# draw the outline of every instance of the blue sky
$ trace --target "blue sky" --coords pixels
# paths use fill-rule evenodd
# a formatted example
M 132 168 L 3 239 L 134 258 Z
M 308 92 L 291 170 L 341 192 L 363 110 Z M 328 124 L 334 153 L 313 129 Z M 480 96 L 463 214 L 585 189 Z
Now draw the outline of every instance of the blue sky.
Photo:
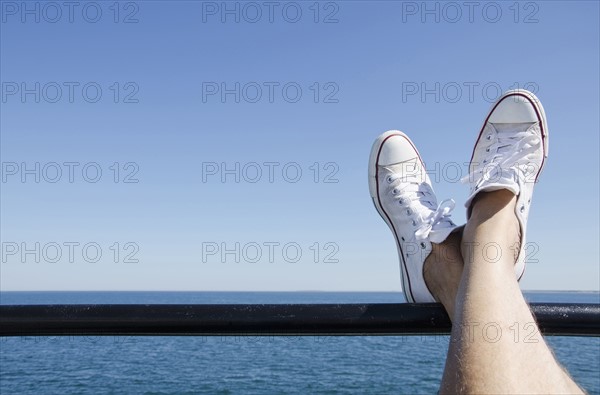
M 346 1 L 330 2 L 213 2 L 185 1 L 77 2 L 71 10 L 57 2 L 18 2 L 2 1 L 1 46 L 1 149 L 2 161 L 0 290 L 258 290 L 389 291 L 402 289 L 394 239 L 371 203 L 367 186 L 367 159 L 373 138 L 388 129 L 400 129 L 412 137 L 428 165 L 440 200 L 451 197 L 457 201 L 454 219 L 463 224 L 467 187 L 456 180 L 463 174 L 482 120 L 500 91 L 518 87 L 533 89 L 546 107 L 550 132 L 550 158 L 535 192 L 528 230 L 530 262 L 521 284 L 524 289 L 593 290 L 600 289 L 598 184 L 599 120 L 599 4 L 594 1 L 475 2 L 471 9 L 459 2 Z

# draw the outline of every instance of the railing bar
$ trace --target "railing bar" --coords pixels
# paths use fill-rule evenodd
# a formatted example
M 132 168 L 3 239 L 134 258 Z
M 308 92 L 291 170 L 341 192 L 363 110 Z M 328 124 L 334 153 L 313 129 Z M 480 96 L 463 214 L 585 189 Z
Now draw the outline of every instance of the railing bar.
M 0 336 L 76 336 L 103 335 L 107 336 L 186 335 L 218 336 L 265 335 L 427 335 L 449 334 L 452 324 L 440 304 L 190 304 L 154 304 L 150 305 L 132 304 L 73 304 L 68 305 L 0 305 Z M 550 335 L 600 336 L 600 304 L 531 303 L 530 306 L 543 334 Z M 483 325 L 488 323 L 473 323 Z

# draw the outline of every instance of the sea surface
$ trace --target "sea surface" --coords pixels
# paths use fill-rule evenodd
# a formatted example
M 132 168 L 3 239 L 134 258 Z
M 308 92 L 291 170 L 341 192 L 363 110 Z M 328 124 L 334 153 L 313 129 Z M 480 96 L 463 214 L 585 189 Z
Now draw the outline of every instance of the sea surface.
M 449 336 L 277 337 L 200 337 L 0 337 L 0 394 L 303 394 L 435 394 L 439 386 L 449 341 Z M 405 301 L 401 293 L 336 293 L 314 292 L 272 293 L 134 292 L 1 292 L 0 304 L 149 303 L 399 303 Z M 546 337 L 559 360 L 582 387 L 591 394 L 600 394 L 600 337 Z M 526 292 L 529 302 L 547 302 L 600 303 L 600 294 L 583 292 Z

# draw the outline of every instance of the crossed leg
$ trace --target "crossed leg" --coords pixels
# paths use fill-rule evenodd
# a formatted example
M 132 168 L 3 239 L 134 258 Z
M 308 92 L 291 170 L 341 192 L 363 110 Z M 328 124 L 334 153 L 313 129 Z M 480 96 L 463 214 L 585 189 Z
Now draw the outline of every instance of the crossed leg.
M 553 394 L 557 393 L 578 394 L 584 393 L 558 363 L 540 333 L 515 277 L 514 266 L 520 238 L 519 224 L 515 214 L 516 196 L 506 190 L 478 194 L 472 206 L 471 216 L 462 233 L 457 231 L 450 235 L 445 242 L 438 245 L 434 244 L 432 252 L 425 262 L 424 274 L 427 285 L 434 297 L 444 305 L 453 323 L 449 349 L 441 385 L 440 393 L 491 393 L 495 394 L 522 393 Z

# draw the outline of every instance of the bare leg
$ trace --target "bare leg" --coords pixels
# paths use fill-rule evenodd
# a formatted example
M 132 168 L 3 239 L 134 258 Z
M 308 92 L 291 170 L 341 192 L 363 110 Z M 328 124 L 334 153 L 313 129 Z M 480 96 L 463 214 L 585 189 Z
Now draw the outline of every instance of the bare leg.
M 444 242 L 439 244 L 432 243 L 432 252 L 427 258 L 424 263 L 423 272 L 425 281 L 428 288 L 437 301 L 443 304 L 451 320 L 453 320 L 455 309 L 456 298 L 463 271 L 463 259 L 461 251 L 461 244 L 463 228 L 460 228 L 448 236 Z
M 451 289 L 457 278 L 456 271 L 459 265 L 437 265 L 438 255 L 433 256 L 424 268 L 427 283 L 435 297 L 442 302 L 453 319 L 453 326 L 450 345 L 440 393 L 528 393 L 583 393 L 557 362 L 546 344 L 524 299 L 514 273 L 515 254 L 520 250 L 516 246 L 520 239 L 518 222 L 514 214 L 515 196 L 506 189 L 488 193 L 481 193 L 472 206 L 472 215 L 464 230 L 462 242 L 464 269 L 457 291 Z M 446 286 L 441 286 L 440 276 L 433 274 L 444 268 L 449 268 L 445 277 L 448 281 Z M 455 306 L 452 300 L 452 292 L 456 293 Z M 456 243 L 456 239 L 449 238 L 448 244 Z M 454 237 L 461 237 L 458 231 Z

